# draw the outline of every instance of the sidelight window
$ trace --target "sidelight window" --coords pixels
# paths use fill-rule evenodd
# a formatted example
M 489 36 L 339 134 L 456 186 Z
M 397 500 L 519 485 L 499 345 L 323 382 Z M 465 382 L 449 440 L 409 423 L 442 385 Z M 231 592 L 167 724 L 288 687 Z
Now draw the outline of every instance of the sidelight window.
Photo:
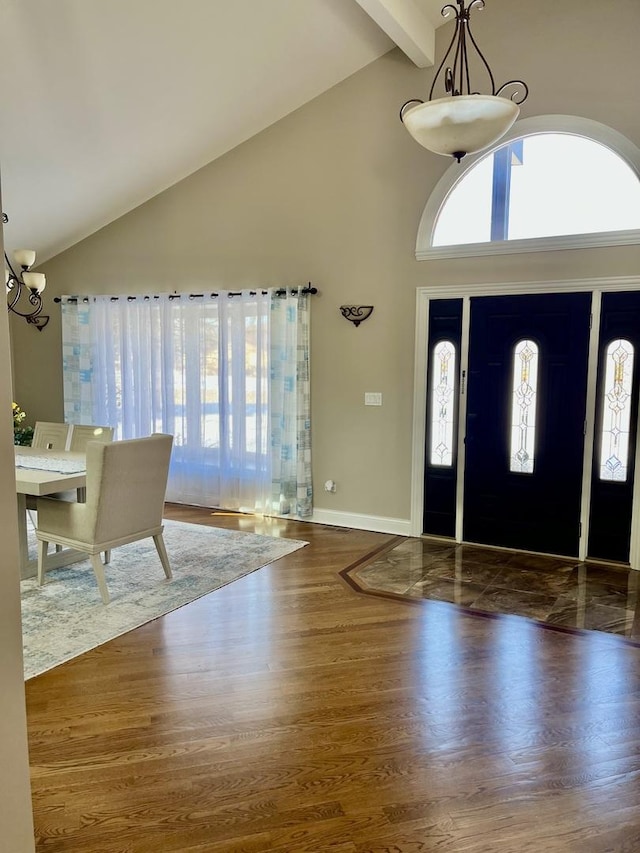
M 456 348 L 454 343 L 444 339 L 435 345 L 432 355 L 432 383 L 430 464 L 450 468 L 453 464 L 454 420 L 456 389 Z
M 634 348 L 628 340 L 616 339 L 609 344 L 606 351 L 605 362 L 603 395 L 603 419 L 600 446 L 600 480 L 625 482 L 628 478 L 630 421 L 632 394 L 632 381 L 634 361 Z
M 534 472 L 536 422 L 536 406 L 537 398 L 539 349 L 536 343 L 530 340 L 521 340 L 515 345 L 513 360 L 513 375 L 511 420 L 510 471 L 530 474 Z

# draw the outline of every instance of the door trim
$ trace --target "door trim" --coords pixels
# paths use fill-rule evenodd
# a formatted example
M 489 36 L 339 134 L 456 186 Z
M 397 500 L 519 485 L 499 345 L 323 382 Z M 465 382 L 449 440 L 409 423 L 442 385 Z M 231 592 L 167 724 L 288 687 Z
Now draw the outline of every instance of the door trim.
M 490 283 L 474 283 L 461 286 L 443 285 L 416 288 L 416 319 L 414 367 L 414 387 L 410 529 L 412 536 L 422 536 L 426 423 L 426 407 L 428 372 L 428 334 L 429 300 L 484 296 L 559 293 L 583 291 L 592 292 L 592 304 L 599 306 L 600 298 L 595 295 L 608 291 L 640 290 L 640 276 L 524 282 Z M 595 409 L 595 393 L 592 372 L 597 354 L 594 350 L 594 338 L 597 342 L 598 330 L 594 318 L 592 324 L 589 357 L 589 368 L 587 410 L 587 434 L 585 438 L 585 463 L 591 470 L 591 459 L 587 460 L 587 451 L 592 452 L 594 435 Z M 632 569 L 640 569 L 640 466 L 640 441 L 636 441 L 636 471 L 631 530 L 630 564 Z M 588 537 L 588 484 L 583 471 L 582 533 L 579 558 L 584 559 Z M 461 521 L 456 522 L 456 541 L 461 542 Z M 461 369 L 469 370 L 461 354 Z M 459 429 L 460 438 L 465 434 Z M 458 494 L 458 502 L 464 497 Z M 463 464 L 458 470 L 465 471 Z M 461 425 L 463 400 L 461 403 Z
M 586 559 L 589 536 L 589 528 L 591 497 L 591 483 L 593 464 L 593 450 L 595 438 L 595 431 L 597 388 L 598 351 L 601 314 L 602 290 L 593 290 L 591 302 L 591 323 L 589 343 L 587 379 L 587 388 L 585 406 L 585 426 L 582 487 L 581 494 L 581 528 L 582 534 L 579 545 L 579 558 L 582 562 Z
M 460 368 L 461 383 L 458 409 L 459 413 L 458 432 L 457 440 L 458 456 L 456 502 L 456 541 L 462 541 L 463 537 L 464 480 L 465 479 L 466 447 L 465 440 L 467 412 L 467 396 L 466 391 L 468 380 L 470 317 L 470 308 L 471 304 L 469 296 L 463 297 L 461 337 Z

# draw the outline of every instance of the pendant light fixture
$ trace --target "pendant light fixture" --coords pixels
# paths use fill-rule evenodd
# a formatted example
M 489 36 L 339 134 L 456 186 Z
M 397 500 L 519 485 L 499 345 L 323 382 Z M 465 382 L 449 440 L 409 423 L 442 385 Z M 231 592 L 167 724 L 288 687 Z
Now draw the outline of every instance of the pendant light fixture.
M 5 251 L 5 281 L 7 296 L 7 306 L 9 310 L 21 317 L 41 331 L 47 324 L 50 317 L 41 313 L 43 309 L 42 293 L 46 285 L 46 279 L 44 274 L 30 271 L 31 266 L 35 263 L 36 253 L 33 249 L 19 249 L 13 252 L 14 263 L 20 272 L 16 272 Z M 5 225 L 8 221 L 8 216 L 3 211 L 1 220 Z
M 453 12 L 456 18 L 455 30 L 451 42 L 435 75 L 427 102 L 417 99 L 408 100 L 400 109 L 400 118 L 409 132 L 418 143 L 432 152 L 453 157 L 459 162 L 465 155 L 480 151 L 492 145 L 507 133 L 519 115 L 519 106 L 528 96 L 528 86 L 521 80 L 511 80 L 496 89 L 493 73 L 472 35 L 469 22 L 471 10 L 484 8 L 485 0 L 472 0 L 466 8 L 464 0 L 456 0 L 458 8 L 451 4 L 444 5 L 440 13 L 446 18 Z M 468 50 L 468 41 L 472 45 L 488 77 L 490 91 L 487 95 L 472 89 Z M 445 96 L 433 99 L 439 82 L 444 88 Z M 452 64 L 445 65 L 452 55 Z

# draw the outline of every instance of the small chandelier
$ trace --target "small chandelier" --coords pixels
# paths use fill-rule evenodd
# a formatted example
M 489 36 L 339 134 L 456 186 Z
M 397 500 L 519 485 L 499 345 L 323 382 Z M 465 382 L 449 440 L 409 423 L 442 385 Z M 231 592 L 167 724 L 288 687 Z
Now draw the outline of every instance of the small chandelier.
M 5 278 L 8 310 L 26 319 L 27 323 L 35 326 L 40 331 L 49 323 L 50 316 L 41 314 L 43 307 L 41 294 L 47 284 L 45 274 L 29 271 L 35 262 L 36 253 L 32 249 L 19 249 L 13 252 L 13 260 L 20 273 L 15 271 L 5 251 Z M 2 222 L 6 224 L 9 216 L 2 212 Z
M 464 0 L 456 0 L 458 8 L 449 3 L 440 10 L 443 17 L 448 17 L 452 11 L 456 17 L 456 25 L 452 40 L 434 78 L 427 103 L 417 98 L 408 101 L 400 108 L 400 118 L 409 132 L 418 143 L 432 152 L 453 157 L 459 162 L 465 155 L 483 150 L 498 141 L 513 125 L 519 114 L 519 107 L 528 97 L 528 86 L 521 80 L 511 80 L 496 89 L 493 74 L 471 32 L 469 22 L 471 9 L 484 9 L 485 0 L 472 0 L 466 9 Z M 488 75 L 491 90 L 489 95 L 471 89 L 467 38 L 472 44 Z M 434 92 L 443 69 L 444 97 L 433 99 Z M 453 50 L 453 64 L 444 68 L 446 63 Z M 505 93 L 508 89 L 513 90 L 508 98 Z

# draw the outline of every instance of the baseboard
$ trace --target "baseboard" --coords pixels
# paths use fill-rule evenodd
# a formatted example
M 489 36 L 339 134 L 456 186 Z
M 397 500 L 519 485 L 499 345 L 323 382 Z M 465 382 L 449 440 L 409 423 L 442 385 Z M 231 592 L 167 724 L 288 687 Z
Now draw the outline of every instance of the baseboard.
M 312 517 L 303 520 L 309 522 L 341 527 L 345 527 L 406 536 L 411 536 L 411 525 L 409 519 L 390 518 L 315 508 Z

